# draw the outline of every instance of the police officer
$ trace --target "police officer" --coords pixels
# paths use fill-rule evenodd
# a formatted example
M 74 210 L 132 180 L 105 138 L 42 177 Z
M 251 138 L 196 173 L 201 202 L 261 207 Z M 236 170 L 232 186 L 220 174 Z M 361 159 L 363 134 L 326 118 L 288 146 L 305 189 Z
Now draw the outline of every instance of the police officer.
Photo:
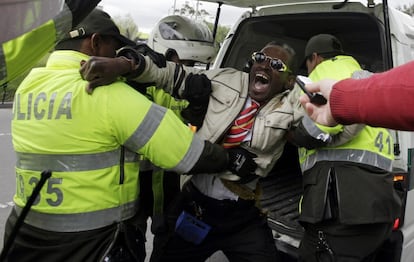
M 143 261 L 145 255 L 143 235 L 134 223 L 139 193 L 138 180 L 139 165 L 137 152 L 158 166 L 181 173 L 209 173 L 227 169 L 242 176 L 254 171 L 256 164 L 242 149 L 227 150 L 200 139 L 169 110 L 154 104 L 124 83 L 119 81 L 98 90 L 91 96 L 84 92 L 87 82 L 82 79 L 79 71 L 81 63 L 93 56 L 115 57 L 117 48 L 132 43 L 121 34 L 109 15 L 97 8 L 61 41 L 49 58 L 45 67 L 33 69 L 18 88 L 15 96 L 12 125 L 12 141 L 17 156 L 16 169 L 16 180 L 17 190 L 14 197 L 15 205 L 7 221 L 5 232 L 6 243 L 18 216 L 27 202 L 34 186 L 39 180 L 40 172 L 47 169 L 52 170 L 52 176 L 47 182 L 26 218 L 9 253 L 8 261 Z M 240 158 L 246 160 L 243 165 L 238 165 Z M 124 63 L 126 67 L 132 64 Z
M 300 220 L 305 229 L 305 233 L 300 245 L 300 251 L 301 261 L 373 261 L 376 249 L 390 236 L 394 219 L 398 216 L 400 205 L 399 200 L 393 188 L 393 177 L 391 173 L 393 158 L 393 144 L 391 135 L 386 129 L 360 125 L 327 127 L 316 124 L 309 117 L 305 116 L 296 134 L 296 143 L 302 147 L 299 153 L 303 173 L 304 193 L 301 203 L 301 211 Z M 313 82 L 325 78 L 329 78 L 338 80 L 350 77 L 361 68 L 357 61 L 352 57 L 345 54 L 339 41 L 335 36 L 327 34 L 321 34 L 313 37 L 308 41 L 305 51 L 306 61 L 309 77 Z M 314 139 L 304 139 L 300 135 L 299 129 L 305 134 L 311 135 Z
M 156 52 L 165 54 L 166 60 L 187 66 L 193 66 L 197 63 L 207 65 L 215 55 L 216 51 L 214 47 L 214 42 L 211 31 L 205 23 L 197 22 L 183 16 L 177 15 L 171 15 L 162 18 L 155 26 L 148 38 L 147 45 Z M 166 228 L 164 212 L 173 198 L 178 195 L 180 188 L 180 178 L 179 174 L 163 170 L 157 167 L 152 166 L 145 162 L 141 164 L 140 177 L 141 190 L 140 195 L 141 207 L 143 207 L 140 218 L 142 226 L 145 230 L 147 218 L 151 215 L 151 230 L 154 235 L 154 241 L 158 241 L 159 232 L 164 232 Z M 153 85 L 146 87 L 144 84 L 145 88 L 140 90 L 152 101 L 170 109 L 187 124 L 196 129 L 200 128 L 202 122 L 204 117 L 207 105 L 195 105 L 186 100 L 174 98 L 163 90 Z M 202 75 L 196 75 L 201 80 L 206 80 L 209 85 L 209 80 Z M 135 82 L 127 81 L 135 86 L 142 86 Z M 171 35 L 181 36 L 172 38 Z M 146 169 L 143 168 L 145 164 Z

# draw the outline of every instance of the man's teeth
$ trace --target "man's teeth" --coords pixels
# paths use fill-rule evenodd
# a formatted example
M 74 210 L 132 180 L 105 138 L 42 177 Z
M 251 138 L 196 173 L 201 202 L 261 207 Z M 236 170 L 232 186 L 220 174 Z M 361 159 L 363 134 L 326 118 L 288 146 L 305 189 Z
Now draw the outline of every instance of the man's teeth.
M 269 81 L 267 76 L 259 73 L 257 73 L 255 77 L 256 82 L 260 82 L 265 84 L 269 82 Z
M 262 74 L 258 74 L 260 73 L 256 74 L 256 78 L 262 78 L 266 80 L 268 80 L 267 76 Z

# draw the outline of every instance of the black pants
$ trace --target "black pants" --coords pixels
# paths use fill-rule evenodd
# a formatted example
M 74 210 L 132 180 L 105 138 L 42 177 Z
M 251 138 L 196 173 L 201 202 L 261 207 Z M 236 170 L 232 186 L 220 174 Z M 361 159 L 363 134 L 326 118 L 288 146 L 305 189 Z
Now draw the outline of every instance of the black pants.
M 200 193 L 190 182 L 183 189 L 183 191 L 172 206 L 168 213 L 168 219 L 169 233 L 167 233 L 168 241 L 158 242 L 156 237 L 165 239 L 166 235 L 162 236 L 155 236 L 154 243 L 154 248 L 151 261 L 180 261 L 203 262 L 214 253 L 220 249 L 230 261 L 241 262 L 245 261 L 256 262 L 278 261 L 276 248 L 271 230 L 268 225 L 266 216 L 259 211 L 254 205 L 254 201 L 247 201 L 243 200 L 237 201 L 224 200 L 222 201 L 210 198 Z M 173 231 L 177 217 L 184 210 L 195 216 L 195 208 L 202 212 L 200 219 L 211 226 L 212 228 L 202 243 L 197 245 L 186 241 Z
M 390 237 L 393 225 L 384 223 L 357 225 L 343 225 L 335 221 L 316 224 L 304 224 L 305 233 L 300 245 L 299 250 L 301 261 L 306 262 L 370 262 L 375 260 L 375 256 L 378 249 L 386 239 Z
M 23 224 L 17 234 L 12 247 L 5 262 L 31 262 L 35 261 L 50 262 L 62 262 L 66 261 L 71 262 L 75 261 L 90 262 L 102 261 L 104 257 L 108 258 L 107 262 L 140 262 L 144 261 L 145 255 L 145 244 L 143 234 L 133 225 L 127 220 L 120 231 L 116 224 L 103 228 L 88 231 L 72 232 L 68 233 L 64 232 L 53 232 L 44 230 L 25 224 Z M 13 208 L 12 211 L 6 223 L 4 243 L 6 242 L 17 219 L 17 214 Z
M 146 232 L 148 218 L 152 217 L 151 231 L 155 236 L 159 232 L 165 230 L 165 218 L 164 213 L 173 200 L 180 192 L 180 175 L 174 172 L 164 171 L 162 179 L 162 187 L 157 187 L 156 190 L 160 190 L 163 192 L 156 192 L 163 195 L 162 202 L 156 204 L 162 204 L 162 207 L 157 206 L 158 210 L 154 211 L 153 170 L 148 171 L 140 171 L 139 175 L 140 181 L 139 209 L 137 217 L 137 223 L 142 232 Z

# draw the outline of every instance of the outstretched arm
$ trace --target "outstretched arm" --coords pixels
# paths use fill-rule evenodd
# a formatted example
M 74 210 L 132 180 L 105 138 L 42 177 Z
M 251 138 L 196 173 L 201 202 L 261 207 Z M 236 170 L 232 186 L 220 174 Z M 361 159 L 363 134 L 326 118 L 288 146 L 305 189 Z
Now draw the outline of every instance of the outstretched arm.
M 308 85 L 309 90 L 313 92 L 320 92 L 328 99 L 328 103 L 323 106 L 316 106 L 310 103 L 306 97 L 301 97 L 302 104 L 311 118 L 317 122 L 326 125 L 332 126 L 337 122 L 342 124 L 363 123 L 370 125 L 402 130 L 414 131 L 414 115 L 411 109 L 414 99 L 414 76 L 412 72 L 414 68 L 414 62 L 411 62 L 382 73 L 378 73 L 366 79 L 348 79 L 337 82 L 324 80 L 320 82 Z

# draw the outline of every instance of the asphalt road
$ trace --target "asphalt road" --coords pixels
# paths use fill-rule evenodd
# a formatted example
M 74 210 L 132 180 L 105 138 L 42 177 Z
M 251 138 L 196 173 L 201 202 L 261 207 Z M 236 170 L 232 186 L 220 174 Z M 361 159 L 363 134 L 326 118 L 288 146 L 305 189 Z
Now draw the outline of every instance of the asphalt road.
M 15 157 L 12 146 L 11 137 L 11 130 L 12 108 L 0 108 L 0 172 L 0 247 L 3 248 L 3 238 L 5 222 L 13 204 L 12 199 L 15 189 L 14 165 L 15 161 Z M 205 261 L 208 262 L 224 262 L 228 261 L 220 251 Z M 153 237 L 151 233 L 147 232 L 146 236 L 147 240 L 146 246 L 147 252 L 147 257 L 146 261 L 149 261 L 148 257 L 152 249 L 152 241 Z
M 15 157 L 12 148 L 11 136 L 10 132 L 11 132 L 10 124 L 12 116 L 12 112 L 11 108 L 0 108 L 0 166 L 0 246 L 3 247 L 3 238 L 4 228 L 5 222 L 9 213 L 11 209 L 12 203 L 12 199 L 15 189 L 14 169 Z

